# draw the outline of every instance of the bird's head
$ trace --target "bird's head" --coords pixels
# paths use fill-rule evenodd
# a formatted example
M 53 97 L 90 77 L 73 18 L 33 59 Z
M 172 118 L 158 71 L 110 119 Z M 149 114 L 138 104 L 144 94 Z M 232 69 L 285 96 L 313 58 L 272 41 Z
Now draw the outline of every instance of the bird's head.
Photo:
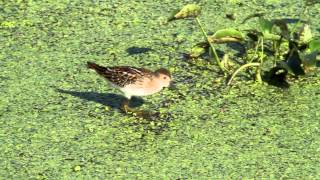
M 155 71 L 156 78 L 157 76 L 159 83 L 162 87 L 169 87 L 171 83 L 172 79 L 170 72 L 170 71 L 164 68 L 162 68 Z

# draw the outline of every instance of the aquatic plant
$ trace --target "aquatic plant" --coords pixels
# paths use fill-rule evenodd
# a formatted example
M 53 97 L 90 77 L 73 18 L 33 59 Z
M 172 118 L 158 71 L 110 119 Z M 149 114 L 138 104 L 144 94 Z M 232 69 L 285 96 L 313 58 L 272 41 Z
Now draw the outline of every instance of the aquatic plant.
M 214 56 L 214 58 L 216 62 L 222 71 L 225 72 L 226 70 L 217 54 L 216 50 L 213 45 L 208 36 L 199 18 L 197 17 L 199 16 L 201 12 L 201 8 L 199 5 L 195 4 L 187 4 L 189 5 L 185 5 L 181 10 L 177 10 L 173 12 L 172 16 L 168 18 L 168 22 L 169 21 L 180 19 L 191 18 L 195 18 L 195 20 L 201 30 L 203 35 L 206 40 L 206 41 L 210 47 L 210 49 Z M 200 49 L 199 49 L 200 51 L 202 50 Z
M 318 2 L 312 1 L 305 1 L 305 5 L 302 9 L 302 13 L 298 19 L 268 19 L 264 17 L 264 13 L 257 13 L 250 15 L 244 19 L 242 24 L 252 19 L 257 19 L 258 26 L 252 29 L 240 30 L 231 27 L 216 31 L 213 35 L 209 36 L 204 29 L 199 17 L 201 10 L 201 6 L 194 4 L 185 5 L 181 10 L 175 11 L 168 21 L 189 18 L 194 18 L 203 34 L 205 38 L 205 42 L 200 42 L 194 46 L 189 54 L 189 58 L 196 58 L 201 56 L 207 52 L 213 56 L 221 71 L 229 75 L 227 85 L 230 85 L 236 76 L 245 69 L 250 68 L 255 68 L 254 75 L 256 81 L 260 83 L 265 81 L 273 85 L 272 81 L 286 81 L 287 74 L 297 77 L 313 70 L 317 65 L 317 57 L 320 51 L 320 42 L 319 38 L 313 36 L 308 22 L 303 17 L 306 13 L 309 7 Z M 227 66 L 229 59 L 225 58 L 221 61 L 216 52 L 215 44 L 229 43 L 236 42 L 244 46 L 245 51 L 242 55 L 243 63 L 236 69 L 230 66 Z M 250 70 L 245 72 L 251 73 Z M 289 84 L 285 82 L 284 84 Z
M 294 76 L 298 76 L 303 75 L 313 69 L 317 66 L 317 56 L 320 51 L 319 47 L 320 47 L 319 41 L 317 37 L 313 37 L 311 30 L 307 22 L 305 22 L 300 19 L 294 21 L 292 26 L 289 25 L 293 19 L 275 19 L 269 20 L 259 15 L 258 20 L 259 25 L 257 29 L 249 29 L 247 35 L 250 38 L 246 44 L 253 42 L 255 46 L 248 46 L 253 48 L 247 48 L 246 57 L 246 63 L 237 69 L 231 76 L 227 84 L 230 85 L 234 77 L 245 68 L 255 66 L 256 70 L 255 76 L 257 81 L 261 83 L 262 81 L 262 67 L 264 67 L 264 63 L 267 61 L 273 60 L 272 66 L 268 66 L 265 74 L 269 74 L 269 78 L 263 79 L 268 82 L 273 80 L 277 77 L 278 71 L 273 71 L 276 69 Z M 265 53 L 265 48 L 270 52 L 269 54 Z M 282 77 L 284 73 L 280 73 Z

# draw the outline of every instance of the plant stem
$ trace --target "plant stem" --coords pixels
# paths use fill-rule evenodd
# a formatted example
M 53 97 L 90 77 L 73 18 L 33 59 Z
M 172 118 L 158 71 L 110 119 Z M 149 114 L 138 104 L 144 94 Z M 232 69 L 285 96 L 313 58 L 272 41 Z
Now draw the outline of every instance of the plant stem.
M 257 83 L 262 83 L 261 73 L 261 69 L 263 64 L 264 52 L 264 40 L 262 36 L 261 41 L 261 50 L 260 61 L 260 65 L 257 69 L 256 74 L 256 80 L 259 82 Z
M 254 60 L 258 50 L 260 42 L 260 38 L 258 38 L 258 41 L 255 47 L 255 49 L 254 53 L 252 57 L 249 61 L 250 64 L 253 60 Z
M 282 38 L 284 37 L 281 37 L 280 40 L 276 41 L 276 40 L 273 41 L 274 53 L 273 66 L 276 66 L 277 64 L 277 60 L 280 59 L 280 49 L 282 42 Z
M 248 63 L 246 64 L 245 64 L 240 67 L 233 73 L 228 82 L 227 85 L 230 85 L 235 76 L 241 71 L 245 68 L 252 66 L 260 66 L 260 63 Z
M 220 60 L 214 47 L 210 41 L 207 34 L 204 29 L 198 17 L 194 18 L 196 19 L 196 21 L 200 28 L 203 34 L 203 35 L 208 43 L 212 52 L 213 52 L 214 56 L 215 59 L 217 63 L 221 70 L 225 73 L 226 70 L 224 66 L 222 65 L 221 60 Z

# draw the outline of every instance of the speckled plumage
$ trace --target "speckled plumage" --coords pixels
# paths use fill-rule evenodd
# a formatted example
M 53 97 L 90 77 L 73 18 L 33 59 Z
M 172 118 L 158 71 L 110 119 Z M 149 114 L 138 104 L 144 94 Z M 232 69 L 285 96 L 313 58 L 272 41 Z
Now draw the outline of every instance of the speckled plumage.
M 96 71 L 96 72 L 122 91 L 125 93 L 126 97 L 131 98 L 131 96 L 141 96 L 150 95 L 154 93 L 158 92 L 164 87 L 168 87 L 171 80 L 171 76 L 169 71 L 163 68 L 159 69 L 154 72 L 144 68 L 140 68 L 127 66 L 105 67 L 99 65 L 91 62 L 87 62 L 87 67 Z

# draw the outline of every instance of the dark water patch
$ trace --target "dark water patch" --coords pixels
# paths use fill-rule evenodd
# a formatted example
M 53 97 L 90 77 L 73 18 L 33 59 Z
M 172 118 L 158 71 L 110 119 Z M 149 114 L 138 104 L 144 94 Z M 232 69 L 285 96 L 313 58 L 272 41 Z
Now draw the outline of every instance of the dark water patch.
M 150 51 L 154 51 L 153 49 L 145 47 L 140 47 L 132 46 L 134 47 L 130 47 L 126 50 L 129 55 L 141 54 L 146 53 Z

